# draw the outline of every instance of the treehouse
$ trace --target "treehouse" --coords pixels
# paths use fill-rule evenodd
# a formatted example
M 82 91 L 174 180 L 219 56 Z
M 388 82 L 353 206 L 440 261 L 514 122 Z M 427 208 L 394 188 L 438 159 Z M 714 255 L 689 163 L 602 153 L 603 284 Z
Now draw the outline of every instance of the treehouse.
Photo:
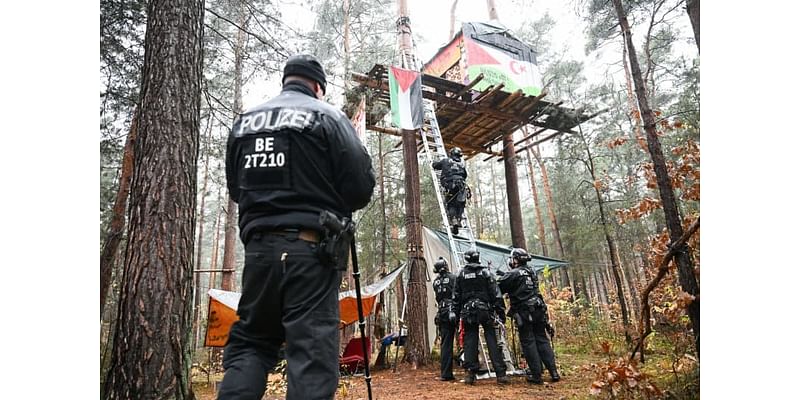
M 503 158 L 503 154 L 491 148 L 522 128 L 525 136 L 515 142 L 516 151 L 547 141 L 563 133 L 569 133 L 577 125 L 594 117 L 582 111 L 562 106 L 562 102 L 545 101 L 546 92 L 536 61 L 536 52 L 529 46 L 513 36 L 507 29 L 498 23 L 467 22 L 448 44 L 439 49 L 432 59 L 423 65 L 422 85 L 424 98 L 437 101 L 436 114 L 443 141 L 448 147 L 460 146 L 468 159 L 482 153 Z M 353 78 L 361 87 L 371 89 L 372 110 L 388 110 L 390 102 L 388 83 L 388 67 L 376 63 L 367 74 L 353 74 Z M 378 125 L 386 111 L 369 113 L 367 117 L 367 129 L 399 136 L 400 130 Z M 536 128 L 531 132 L 526 131 L 528 124 Z

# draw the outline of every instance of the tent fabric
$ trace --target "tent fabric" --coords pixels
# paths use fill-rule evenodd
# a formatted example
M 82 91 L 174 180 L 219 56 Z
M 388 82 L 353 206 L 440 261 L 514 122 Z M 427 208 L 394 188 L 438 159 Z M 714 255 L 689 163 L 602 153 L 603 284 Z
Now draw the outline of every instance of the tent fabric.
M 406 264 L 403 264 L 378 281 L 365 287 L 361 287 L 362 303 L 362 307 L 365 317 L 372 313 L 376 300 L 377 295 L 387 288 L 400 274 L 403 270 Z M 339 293 L 340 317 L 340 328 L 352 323 L 358 321 L 358 303 L 356 299 L 356 290 L 345 291 Z
M 209 308 L 205 341 L 205 346 L 212 347 L 224 347 L 227 341 L 229 332 L 233 323 L 239 319 L 236 311 L 241 295 L 240 293 L 211 289 L 208 293 L 210 297 Z
M 233 323 L 239 319 L 236 311 L 242 293 L 214 289 L 210 289 L 208 293 L 209 297 L 209 309 L 205 342 L 205 346 L 212 347 L 224 347 L 228 338 L 228 334 Z M 378 295 L 390 285 L 404 269 L 404 263 L 378 281 L 361 289 L 362 297 L 362 307 L 366 317 L 372 313 Z M 340 320 L 340 328 L 358 321 L 357 302 L 354 290 L 339 293 Z

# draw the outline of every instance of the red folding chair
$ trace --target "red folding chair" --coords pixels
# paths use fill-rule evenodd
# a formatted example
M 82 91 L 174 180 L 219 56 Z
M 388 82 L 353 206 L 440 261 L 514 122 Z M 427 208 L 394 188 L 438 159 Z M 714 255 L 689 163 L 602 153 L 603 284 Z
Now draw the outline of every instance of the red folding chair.
M 364 338 L 358 337 L 356 338 L 352 338 L 347 345 L 340 359 L 340 369 L 344 372 L 351 374 L 356 373 L 359 369 L 363 369 L 366 361 L 367 363 L 370 358 L 371 350 L 371 341 Z M 367 356 L 364 357 L 362 345 L 362 340 L 366 340 L 367 346 Z

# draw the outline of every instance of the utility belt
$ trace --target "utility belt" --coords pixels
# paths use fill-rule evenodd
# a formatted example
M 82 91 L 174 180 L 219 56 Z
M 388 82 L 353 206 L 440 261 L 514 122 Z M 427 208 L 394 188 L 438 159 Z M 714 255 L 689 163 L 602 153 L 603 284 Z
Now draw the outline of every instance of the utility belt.
M 491 308 L 488 303 L 480 299 L 473 298 L 465 303 L 462 312 L 462 318 L 464 318 L 465 322 L 471 324 L 484 323 L 492 319 L 492 313 Z
M 514 319 L 518 326 L 522 326 L 536 322 L 541 319 L 544 314 L 545 304 L 537 295 L 532 298 L 513 306 L 511 311 Z
M 438 307 L 440 309 L 445 309 L 451 307 L 453 303 L 453 300 L 441 300 L 443 301 L 439 302 Z
M 297 239 L 312 243 L 320 243 L 320 233 L 312 230 L 305 230 L 289 228 L 290 229 L 274 230 L 259 230 L 253 233 L 253 237 L 256 238 L 260 235 L 267 235 L 280 236 L 295 240 Z

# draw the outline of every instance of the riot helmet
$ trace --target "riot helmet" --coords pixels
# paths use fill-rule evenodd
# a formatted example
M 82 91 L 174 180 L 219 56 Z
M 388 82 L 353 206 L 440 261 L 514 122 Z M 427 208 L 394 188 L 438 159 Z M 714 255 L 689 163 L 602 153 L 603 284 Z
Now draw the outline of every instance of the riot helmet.
M 480 253 L 475 250 L 471 249 L 469 250 L 468 250 L 464 253 L 465 259 L 468 263 L 479 263 L 480 259 Z
M 441 272 L 447 271 L 448 266 L 446 260 L 442 258 L 444 257 L 439 257 L 437 261 L 433 264 L 434 272 L 439 273 L 443 273 Z
M 462 156 L 462 151 L 459 147 L 455 147 L 451 149 L 450 154 L 451 157 L 456 159 L 460 159 Z
M 517 268 L 527 265 L 527 262 L 531 260 L 531 258 L 527 251 L 521 248 L 513 248 L 510 255 L 511 259 L 511 264 L 515 264 Z

